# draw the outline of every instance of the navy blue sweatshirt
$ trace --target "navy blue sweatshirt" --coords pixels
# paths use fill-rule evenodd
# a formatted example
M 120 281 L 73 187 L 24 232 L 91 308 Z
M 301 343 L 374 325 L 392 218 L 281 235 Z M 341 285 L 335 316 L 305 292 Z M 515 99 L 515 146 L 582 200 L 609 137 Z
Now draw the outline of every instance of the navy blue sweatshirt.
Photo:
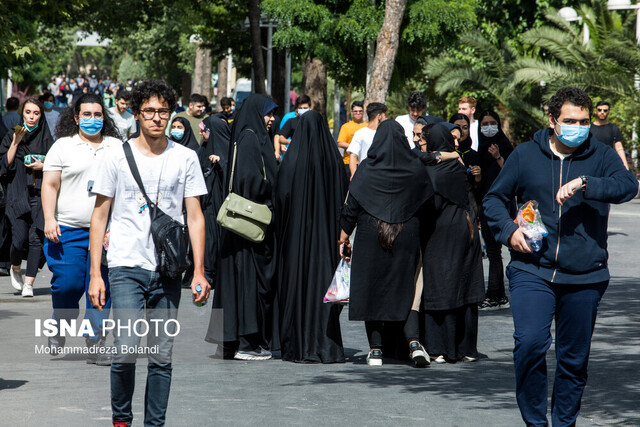
M 537 131 L 533 140 L 518 146 L 505 163 L 502 170 L 483 200 L 484 212 L 491 230 L 498 241 L 509 246 L 509 238 L 518 227 L 509 215 L 508 204 L 515 197 L 519 207 L 530 200 L 537 200 L 543 222 L 549 232 L 539 252 L 527 254 L 511 250 L 511 266 L 531 273 L 551 282 L 565 284 L 589 284 L 609 280 L 607 242 L 609 203 L 623 203 L 635 197 L 638 191 L 638 182 L 634 175 L 625 169 L 618 155 L 608 147 L 591 137 L 569 156 L 562 160 L 551 152 L 549 145 L 550 128 Z M 579 191 L 561 206 L 554 199 L 561 186 L 583 175 L 589 177 L 585 192 Z

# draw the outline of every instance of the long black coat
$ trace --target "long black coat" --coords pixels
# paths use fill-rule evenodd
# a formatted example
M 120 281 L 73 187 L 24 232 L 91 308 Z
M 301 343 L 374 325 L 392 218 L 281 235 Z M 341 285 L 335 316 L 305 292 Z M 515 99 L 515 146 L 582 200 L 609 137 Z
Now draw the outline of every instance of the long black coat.
M 279 334 L 282 359 L 300 362 L 319 362 L 326 363 L 345 362 L 339 319 L 341 306 L 322 302 L 338 263 L 337 243 L 340 233 L 339 227 L 340 211 L 347 192 L 348 180 L 341 156 L 331 135 L 325 119 L 316 111 L 308 111 L 301 119 L 279 171 L 276 198 L 278 248 L 277 271 Z
M 272 337 L 272 307 L 274 296 L 272 281 L 275 269 L 275 229 L 273 220 L 266 232 L 264 241 L 260 243 L 253 243 L 227 230 L 222 229 L 213 307 L 224 309 L 223 337 L 208 334 L 206 340 L 216 342 L 235 342 L 242 336 L 258 334 L 261 346 L 267 347 Z M 244 103 L 233 125 L 230 149 L 228 159 L 233 162 L 233 142 L 237 142 L 237 158 L 233 180 L 232 191 L 245 198 L 261 204 L 265 204 L 273 210 L 273 189 L 275 185 L 277 168 L 273 151 L 264 122 L 264 107 L 269 101 L 264 95 L 251 95 Z M 228 166 L 230 176 L 233 165 Z

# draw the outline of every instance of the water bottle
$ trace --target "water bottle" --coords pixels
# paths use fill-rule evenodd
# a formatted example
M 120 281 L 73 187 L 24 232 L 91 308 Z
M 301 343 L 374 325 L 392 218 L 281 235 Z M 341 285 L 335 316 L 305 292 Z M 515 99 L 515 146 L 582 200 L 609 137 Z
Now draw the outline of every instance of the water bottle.
M 206 301 L 202 302 L 196 302 L 195 300 L 196 296 L 195 298 L 194 296 L 193 301 L 194 306 L 199 307 L 203 307 L 205 304 L 206 306 Z M 200 285 L 197 285 L 195 289 L 198 294 L 202 293 L 202 289 Z

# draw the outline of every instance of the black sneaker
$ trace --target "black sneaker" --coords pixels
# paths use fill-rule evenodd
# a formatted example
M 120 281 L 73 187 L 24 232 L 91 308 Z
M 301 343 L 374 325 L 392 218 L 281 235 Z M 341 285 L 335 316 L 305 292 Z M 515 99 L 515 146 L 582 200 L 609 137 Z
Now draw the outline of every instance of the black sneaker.
M 420 368 L 428 366 L 430 363 L 430 358 L 428 354 L 422 345 L 417 341 L 412 341 L 410 344 L 410 351 L 409 356 L 414 362 L 416 367 Z
M 371 349 L 367 356 L 366 360 L 368 365 L 371 366 L 381 366 L 383 365 L 382 356 L 382 351 L 379 349 Z
M 478 305 L 479 310 L 487 311 L 499 309 L 499 305 L 498 300 L 492 299 L 488 299 L 488 298 Z
M 499 309 L 506 309 L 510 308 L 510 304 L 509 300 L 506 296 L 501 298 L 497 300 L 497 302 L 499 306 Z

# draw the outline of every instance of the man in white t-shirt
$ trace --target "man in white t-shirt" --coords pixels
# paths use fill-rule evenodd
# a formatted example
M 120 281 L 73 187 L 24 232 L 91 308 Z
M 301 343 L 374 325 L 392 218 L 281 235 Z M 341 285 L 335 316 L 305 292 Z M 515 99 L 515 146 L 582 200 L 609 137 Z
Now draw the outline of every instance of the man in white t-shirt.
M 130 105 L 132 93 L 125 90 L 119 90 L 116 95 L 116 101 L 115 106 L 108 109 L 110 115 L 114 121 L 117 128 L 120 134 L 120 139 L 125 141 L 133 134 L 137 132 L 136 120 L 133 114 L 127 111 Z
M 424 110 L 426 109 L 426 100 L 424 96 L 421 92 L 415 92 L 410 94 L 408 101 L 408 106 L 409 114 L 398 116 L 395 120 L 403 126 L 409 144 L 412 149 L 416 146 L 413 142 L 413 129 L 417 119 L 424 114 Z
M 478 133 L 478 121 L 474 119 L 474 114 L 476 110 L 477 101 L 475 97 L 471 96 L 464 96 L 458 99 L 459 106 L 458 113 L 466 115 L 469 119 L 470 124 L 469 127 L 469 135 L 472 141 L 472 145 L 471 148 L 476 151 L 478 151 L 479 140 Z
M 89 295 L 92 304 L 99 309 L 103 308 L 105 287 L 100 271 L 101 254 L 107 223 L 110 217 L 109 245 L 107 253 L 113 317 L 115 324 L 134 324 L 146 318 L 148 323 L 162 326 L 147 329 L 148 371 L 145 395 L 144 425 L 164 425 L 171 381 L 171 356 L 174 336 L 178 333 L 177 314 L 181 293 L 181 278 L 173 279 L 160 274 L 157 270 L 157 256 L 151 233 L 151 219 L 148 206 L 131 172 L 123 150 L 114 150 L 105 153 L 92 190 L 97 194 L 90 230 L 91 276 Z M 204 303 L 209 297 L 210 287 L 204 276 L 204 218 L 198 198 L 207 192 L 197 155 L 194 151 L 167 139 L 164 133 L 176 104 L 176 95 L 172 88 L 163 81 L 149 80 L 136 85 L 132 91 L 132 108 L 140 126 L 140 136 L 132 139 L 129 143 L 146 192 L 160 209 L 177 221 L 183 222 L 183 204 L 186 208 L 186 218 L 192 247 L 194 270 L 191 288 L 194 301 Z M 111 368 L 111 400 L 114 426 L 129 426 L 133 419 L 131 405 L 135 383 L 135 354 L 125 354 L 120 348 L 139 348 L 141 337 L 131 330 L 114 328 L 116 353 Z
M 367 105 L 366 112 L 369 120 L 367 126 L 362 128 L 355 132 L 347 151 L 350 155 L 350 161 L 349 166 L 351 173 L 351 178 L 355 174 L 358 164 L 367 157 L 367 153 L 372 144 L 375 133 L 379 124 L 386 119 L 387 105 L 376 102 L 372 102 Z

